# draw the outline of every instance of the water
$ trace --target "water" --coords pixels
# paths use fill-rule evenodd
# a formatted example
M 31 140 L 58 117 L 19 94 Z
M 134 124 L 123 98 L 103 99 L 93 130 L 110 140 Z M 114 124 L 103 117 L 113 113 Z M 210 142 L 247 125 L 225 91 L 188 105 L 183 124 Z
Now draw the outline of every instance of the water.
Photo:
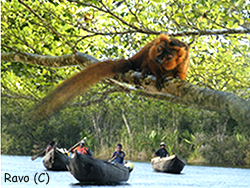
M 38 158 L 34 161 L 31 161 L 31 156 L 11 156 L 1 155 L 1 188 L 39 188 L 43 187 L 62 188 L 77 188 L 84 187 L 88 188 L 92 187 L 101 188 L 152 188 L 164 188 L 168 187 L 175 188 L 227 188 L 250 188 L 250 169 L 216 167 L 194 166 L 186 165 L 181 174 L 173 174 L 154 172 L 150 163 L 133 162 L 134 166 L 134 171 L 131 173 L 129 182 L 117 185 L 79 185 L 78 181 L 68 172 L 54 172 L 45 170 L 42 163 L 42 157 Z M 5 176 L 13 178 L 15 181 L 17 176 L 24 177 L 21 182 L 9 182 L 10 181 L 5 182 Z M 36 174 L 36 178 L 37 186 L 34 180 Z M 40 175 L 40 182 L 37 181 Z M 47 181 L 49 175 L 49 183 Z

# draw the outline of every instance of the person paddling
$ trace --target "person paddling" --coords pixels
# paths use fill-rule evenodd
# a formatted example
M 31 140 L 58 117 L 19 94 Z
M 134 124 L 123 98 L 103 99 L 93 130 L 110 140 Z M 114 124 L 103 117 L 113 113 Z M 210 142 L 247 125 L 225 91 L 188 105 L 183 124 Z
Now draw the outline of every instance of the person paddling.
M 56 147 L 56 142 L 52 140 L 51 142 L 50 140 L 50 142 L 46 149 L 46 153 L 45 151 L 46 154 L 55 147 Z
M 85 147 L 85 142 L 83 139 L 80 143 L 80 146 L 76 147 L 73 151 L 73 152 L 77 152 L 81 154 L 89 154 L 87 155 L 93 156 L 93 155 L 89 148 Z
M 123 151 L 122 150 L 122 144 L 117 144 L 116 148 L 112 155 L 110 160 L 108 161 L 110 162 L 114 160 L 115 163 L 125 164 L 124 163 L 125 152 Z

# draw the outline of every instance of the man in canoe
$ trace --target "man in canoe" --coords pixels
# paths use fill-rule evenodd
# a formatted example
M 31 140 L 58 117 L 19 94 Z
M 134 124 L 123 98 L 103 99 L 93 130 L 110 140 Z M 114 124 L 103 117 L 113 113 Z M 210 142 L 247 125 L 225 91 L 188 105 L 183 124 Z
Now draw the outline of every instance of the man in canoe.
M 169 155 L 168 151 L 165 149 L 165 143 L 163 142 L 161 142 L 160 147 L 155 153 L 155 155 L 160 157 L 160 158 L 164 157 L 168 157 Z
M 123 151 L 122 150 L 122 144 L 117 144 L 116 148 L 112 155 L 110 160 L 108 161 L 110 162 L 114 160 L 115 163 L 125 164 L 124 163 L 125 152 Z
M 85 142 L 83 139 L 80 143 L 80 146 L 76 147 L 73 151 L 73 152 L 77 152 L 81 154 L 87 154 L 91 156 L 92 156 L 92 154 L 90 150 L 86 147 L 85 146 Z
M 56 146 L 56 142 L 52 140 L 51 142 L 50 140 L 50 142 L 46 149 L 46 154 Z

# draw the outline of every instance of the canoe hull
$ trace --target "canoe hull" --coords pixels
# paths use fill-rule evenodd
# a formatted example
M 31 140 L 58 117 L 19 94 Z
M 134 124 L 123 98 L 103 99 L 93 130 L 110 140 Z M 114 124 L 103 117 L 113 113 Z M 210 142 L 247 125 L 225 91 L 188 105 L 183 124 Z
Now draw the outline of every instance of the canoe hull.
M 122 164 L 112 163 L 93 158 L 88 155 L 84 155 L 76 153 L 74 153 L 72 157 L 72 158 L 69 159 L 69 163 L 67 165 L 68 170 L 69 170 L 74 177 L 79 181 L 85 183 L 97 183 L 101 184 L 116 183 L 124 182 L 128 180 L 129 178 L 129 169 L 123 165 Z
M 67 167 L 66 166 L 68 158 L 65 154 L 61 153 L 58 149 L 54 148 L 48 152 L 43 158 L 43 163 L 44 167 L 48 170 L 59 171 L 67 171 Z
M 185 160 L 179 156 L 177 155 L 173 155 L 171 156 L 162 158 L 158 157 L 151 159 L 151 163 L 154 170 L 163 172 L 174 173 L 180 173 L 183 169 L 186 164 Z

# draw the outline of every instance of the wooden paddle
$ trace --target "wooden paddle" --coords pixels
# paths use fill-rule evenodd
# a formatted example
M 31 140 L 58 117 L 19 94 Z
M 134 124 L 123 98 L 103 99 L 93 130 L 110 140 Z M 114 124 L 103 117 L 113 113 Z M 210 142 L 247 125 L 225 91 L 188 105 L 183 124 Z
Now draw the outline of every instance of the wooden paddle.
M 81 141 L 78 142 L 67 151 L 70 152 L 78 145 L 83 141 L 84 141 L 88 138 L 84 137 Z
M 44 150 L 40 153 L 36 155 L 32 156 L 31 161 L 32 159 L 32 161 L 36 159 L 40 156 L 44 155 L 44 154 L 46 151 L 46 149 Z
M 114 157 L 108 160 L 108 162 L 112 162 L 117 156 L 114 156 Z
M 111 162 L 118 157 L 121 157 L 117 155 L 114 156 L 114 157 L 108 160 L 108 162 Z

